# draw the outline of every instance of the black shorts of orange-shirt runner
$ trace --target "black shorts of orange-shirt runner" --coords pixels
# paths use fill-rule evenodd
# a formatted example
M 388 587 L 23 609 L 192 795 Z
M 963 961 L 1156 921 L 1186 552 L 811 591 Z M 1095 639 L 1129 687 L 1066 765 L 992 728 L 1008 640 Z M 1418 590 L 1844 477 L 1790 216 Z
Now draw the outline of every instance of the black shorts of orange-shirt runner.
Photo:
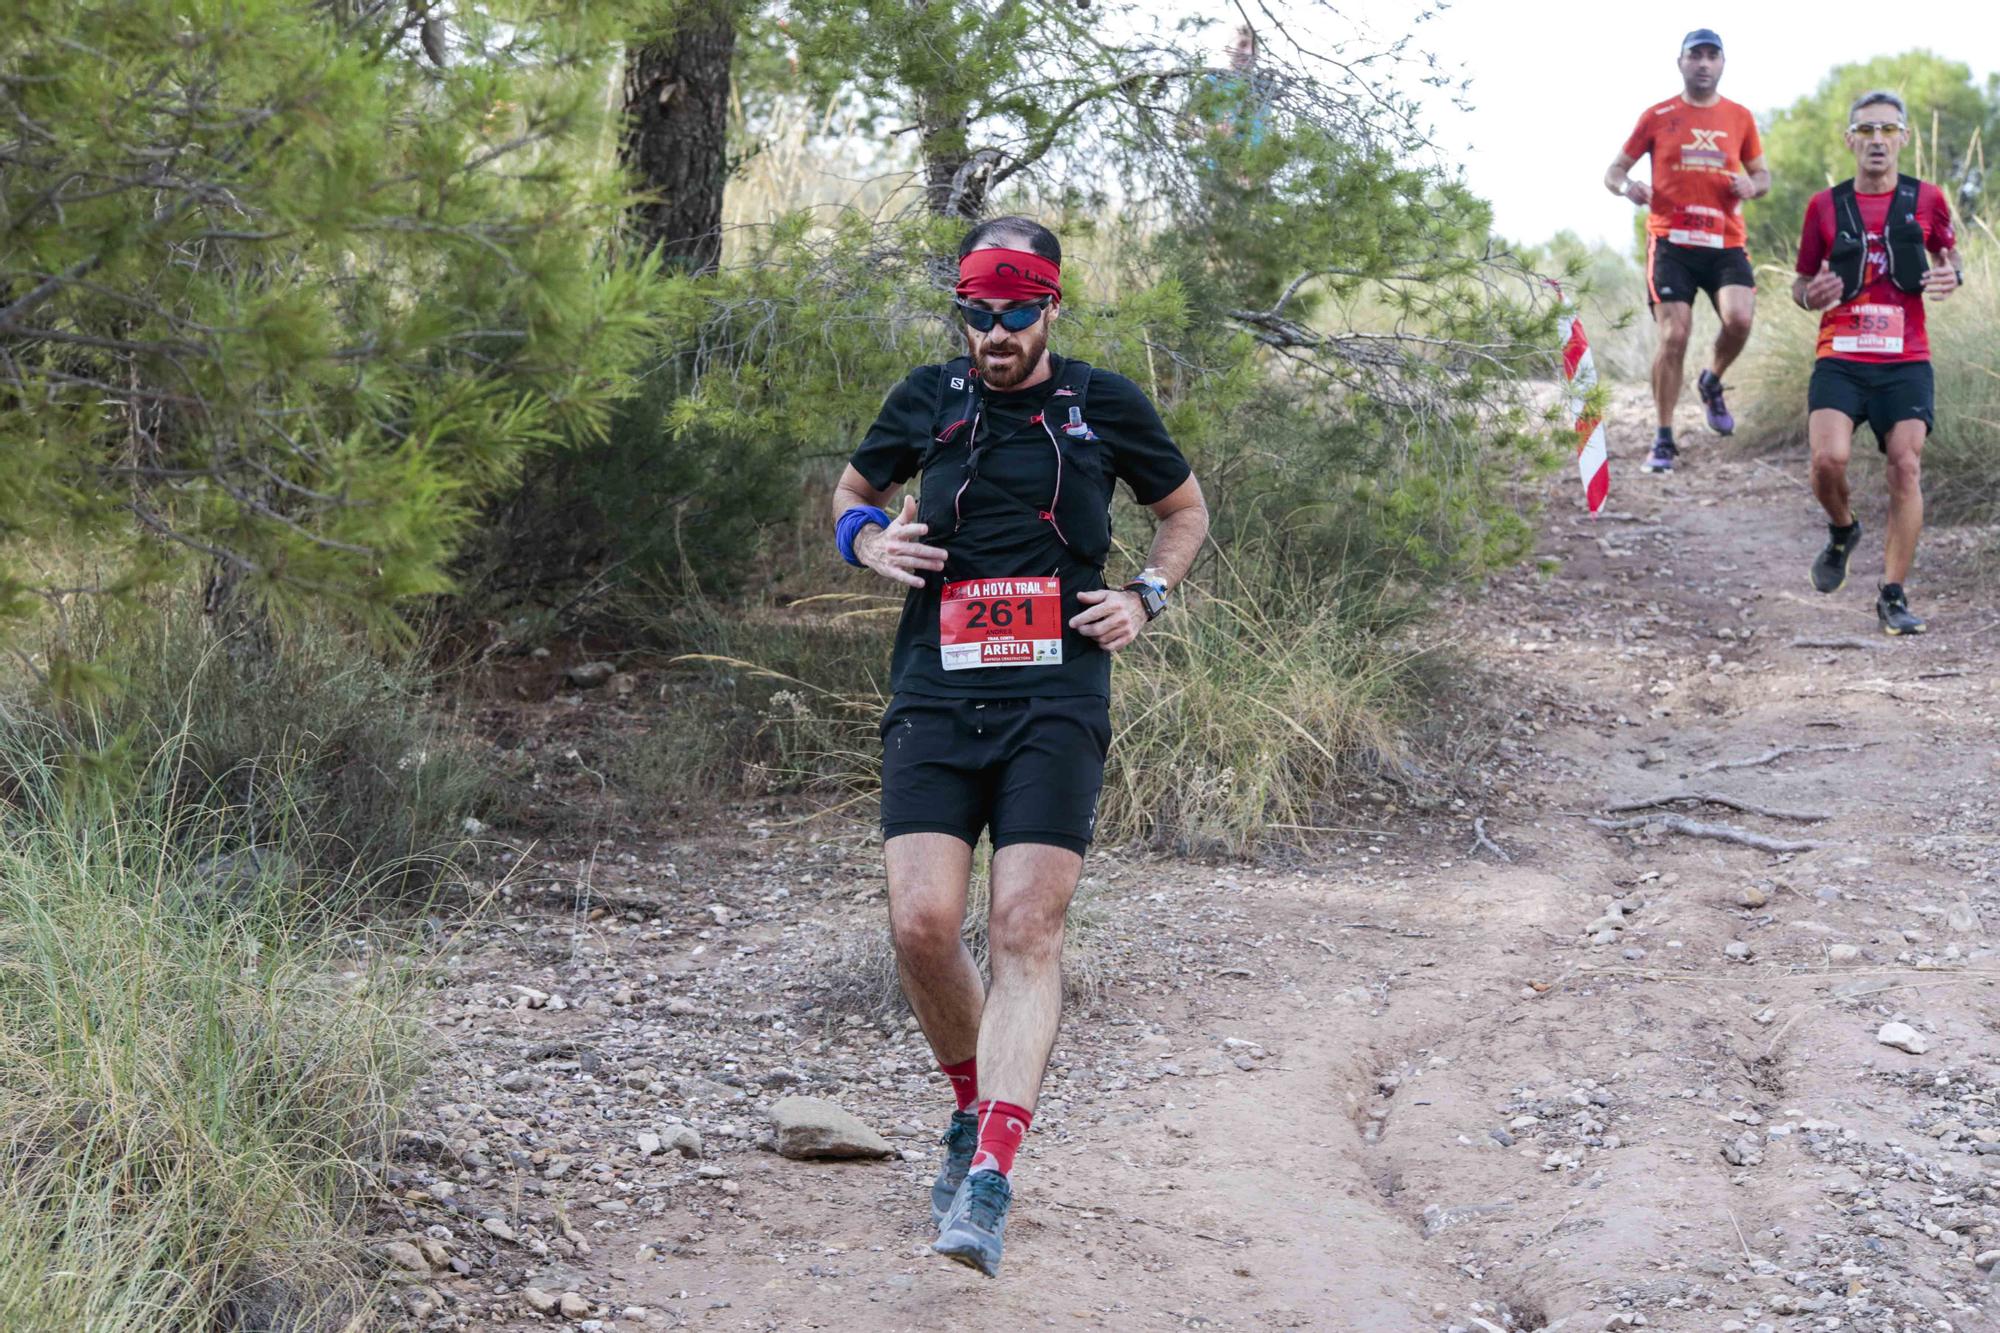
M 1094 836 L 1097 804 L 1111 733 L 1107 700 L 1101 695 L 1001 698 L 943 697 L 899 692 L 893 697 L 880 725 L 883 748 L 881 817 L 884 840 L 912 833 L 932 832 L 953 835 L 974 846 L 985 831 L 995 849 L 1018 843 L 1048 844 L 1083 855 Z
M 1681 245 L 1656 237 L 1649 242 L 1646 269 L 1649 308 L 1668 303 L 1694 304 L 1698 293 L 1706 293 L 1716 305 L 1720 288 L 1739 285 L 1755 291 L 1755 273 L 1744 247 L 1713 248 Z

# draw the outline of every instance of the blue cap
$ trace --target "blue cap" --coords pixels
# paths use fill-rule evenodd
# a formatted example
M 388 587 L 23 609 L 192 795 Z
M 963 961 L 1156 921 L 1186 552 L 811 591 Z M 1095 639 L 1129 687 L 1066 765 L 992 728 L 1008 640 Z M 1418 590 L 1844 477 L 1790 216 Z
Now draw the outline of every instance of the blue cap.
M 1723 46 L 1721 38 L 1713 29 L 1699 28 L 1688 32 L 1681 43 L 1681 53 L 1685 54 L 1695 47 L 1702 45 L 1712 45 L 1721 53 Z

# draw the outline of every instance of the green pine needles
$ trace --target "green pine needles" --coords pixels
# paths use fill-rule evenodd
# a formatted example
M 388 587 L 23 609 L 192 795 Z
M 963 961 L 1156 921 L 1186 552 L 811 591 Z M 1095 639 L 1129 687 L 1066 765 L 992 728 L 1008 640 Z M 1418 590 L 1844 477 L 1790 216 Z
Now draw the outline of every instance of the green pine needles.
M 77 588 L 122 594 L 170 579 L 192 562 L 209 577 L 212 598 L 238 597 L 280 620 L 331 607 L 391 630 L 399 602 L 447 588 L 446 566 L 484 496 L 511 480 L 529 449 L 600 431 L 640 354 L 655 282 L 649 265 L 606 262 L 622 197 L 616 176 L 593 162 L 610 42 L 562 0 L 462 10 L 450 28 L 421 33 L 451 57 L 439 68 L 420 48 L 422 9 L 244 0 L 141 4 L 22 0 L 0 18 L 0 503 L 0 616 L 19 621 L 44 596 Z M 50 542 L 68 558 L 52 569 Z

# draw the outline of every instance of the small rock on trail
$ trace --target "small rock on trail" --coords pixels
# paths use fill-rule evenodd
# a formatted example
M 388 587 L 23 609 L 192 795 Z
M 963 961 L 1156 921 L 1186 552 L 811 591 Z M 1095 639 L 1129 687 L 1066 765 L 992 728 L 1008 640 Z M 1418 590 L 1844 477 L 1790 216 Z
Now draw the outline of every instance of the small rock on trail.
M 776 1130 L 776 1147 L 781 1156 L 797 1160 L 875 1158 L 890 1156 L 892 1148 L 880 1135 L 839 1106 L 818 1098 L 791 1095 L 774 1103 L 768 1112 Z
M 1877 1042 L 1916 1055 L 1923 1055 L 1927 1050 L 1927 1040 L 1909 1024 L 1897 1022 L 1883 1024 L 1877 1035 Z

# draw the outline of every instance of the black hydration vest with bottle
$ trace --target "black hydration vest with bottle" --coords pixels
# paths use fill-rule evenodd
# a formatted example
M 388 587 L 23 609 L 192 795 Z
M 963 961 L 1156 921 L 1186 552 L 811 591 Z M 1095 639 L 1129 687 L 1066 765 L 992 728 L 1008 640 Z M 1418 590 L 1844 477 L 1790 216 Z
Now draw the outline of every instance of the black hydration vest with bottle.
M 1923 292 L 1923 277 L 1929 266 L 1923 229 L 1917 219 L 1920 182 L 1913 176 L 1899 175 L 1883 228 L 1883 241 L 1887 259 L 1887 275 L 1897 290 L 1914 295 Z M 1835 220 L 1835 237 L 1827 258 L 1829 270 L 1842 279 L 1841 304 L 1855 301 L 1867 284 L 1867 240 L 1852 177 L 1831 188 Z
M 1037 504 L 1008 493 L 1006 498 L 1037 522 L 1048 523 L 1075 559 L 1101 572 L 1111 549 L 1110 509 L 1115 493 L 1109 446 L 1089 427 L 1085 413 L 1092 366 L 1080 360 L 1065 358 L 1042 410 L 1030 419 L 1030 429 L 1039 429 L 1055 456 L 1055 484 L 1046 503 Z M 975 453 L 993 445 L 990 435 L 983 443 L 978 434 L 987 427 L 983 412 L 985 390 L 968 357 L 960 357 L 942 366 L 929 443 L 922 458 L 919 518 L 929 529 L 928 541 L 938 541 L 958 530 L 962 495 L 971 487 L 994 485 L 976 474 Z

